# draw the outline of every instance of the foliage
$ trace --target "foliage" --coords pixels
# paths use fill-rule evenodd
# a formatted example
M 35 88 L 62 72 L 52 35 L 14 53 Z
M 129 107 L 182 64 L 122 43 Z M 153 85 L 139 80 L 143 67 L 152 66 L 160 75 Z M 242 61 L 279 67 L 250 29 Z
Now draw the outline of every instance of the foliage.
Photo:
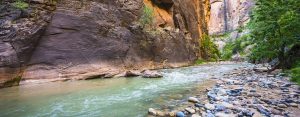
M 199 40 L 200 42 L 199 41 L 200 45 L 200 49 L 202 53 L 202 57 L 205 59 L 218 60 L 220 57 L 220 53 L 217 47 L 208 35 L 204 35 L 202 38 L 202 39 Z
M 202 59 L 199 59 L 195 61 L 195 65 L 200 65 L 205 63 L 206 61 Z
M 245 27 L 243 26 L 240 27 L 236 30 L 240 33 L 244 31 Z
M 249 35 L 244 35 L 234 41 L 232 42 L 228 42 L 224 47 L 221 55 L 222 59 L 227 60 L 229 60 L 232 56 L 233 55 L 237 53 L 239 53 L 243 55 L 244 53 L 245 55 L 244 50 L 247 46 L 251 44 L 249 41 L 250 39 Z
M 251 31 L 252 43 L 256 45 L 252 51 L 250 59 L 254 61 L 269 60 L 273 58 L 277 58 L 278 57 L 281 64 L 284 65 L 286 61 L 285 62 L 286 54 L 286 50 L 294 44 L 299 43 L 300 37 L 300 4 L 299 0 L 256 0 L 256 6 L 253 11 L 249 25 L 250 31 Z
M 13 6 L 19 9 L 23 10 L 28 8 L 29 6 L 30 5 L 22 0 L 17 0 L 17 1 L 13 3 Z
M 211 38 L 228 38 L 230 36 L 230 32 L 226 32 L 222 34 L 217 34 L 211 35 Z
M 298 83 L 300 86 L 300 60 L 297 62 L 296 63 L 291 70 L 291 77 L 292 75 L 291 81 Z
M 145 5 L 144 10 L 143 8 L 143 13 L 140 19 L 140 23 L 141 23 L 143 27 L 148 26 L 150 26 L 150 28 L 153 24 L 154 16 L 154 12 L 152 8 L 148 6 Z

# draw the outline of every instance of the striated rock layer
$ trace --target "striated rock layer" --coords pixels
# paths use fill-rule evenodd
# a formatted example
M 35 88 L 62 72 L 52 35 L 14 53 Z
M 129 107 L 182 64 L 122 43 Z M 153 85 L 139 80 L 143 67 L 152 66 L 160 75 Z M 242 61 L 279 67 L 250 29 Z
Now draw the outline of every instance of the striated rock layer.
M 207 25 L 204 9 L 207 2 L 202 2 L 202 0 L 189 0 L 185 1 L 173 0 L 129 0 L 63 0 L 56 3 L 46 0 L 42 1 L 30 0 L 29 9 L 20 9 L 13 7 L 13 1 L 4 0 L 1 6 L 1 16 L 8 16 L 6 17 L 1 17 L 0 64 L 1 87 L 13 86 L 18 84 L 20 80 L 24 81 L 45 80 L 50 81 L 76 79 L 88 79 L 104 77 L 110 77 L 128 70 L 137 70 L 184 66 L 192 63 L 198 58 L 198 40 L 202 34 L 207 32 Z M 145 30 L 139 24 L 139 20 L 141 16 L 144 5 L 148 5 L 155 10 L 155 30 Z M 11 10 L 6 8 L 10 6 Z
M 227 2 L 207 0 L 61 0 L 57 2 L 53 2 L 53 0 L 28 0 L 29 7 L 25 9 L 16 8 L 13 4 L 15 0 L 2 0 L 0 8 L 0 87 L 4 87 L 18 85 L 20 80 L 25 81 L 37 81 L 44 80 L 51 81 L 77 79 L 89 79 L 105 77 L 112 77 L 123 72 L 131 70 L 141 70 L 184 66 L 193 63 L 202 54 L 199 50 L 199 42 L 204 34 L 224 32 L 227 30 L 234 30 L 239 23 L 248 20 L 242 15 L 248 11 L 246 5 L 241 4 L 243 0 L 226 0 Z M 152 30 L 148 30 L 142 27 L 139 22 L 145 5 L 154 10 L 154 25 Z M 227 6 L 226 11 L 222 10 L 224 2 Z

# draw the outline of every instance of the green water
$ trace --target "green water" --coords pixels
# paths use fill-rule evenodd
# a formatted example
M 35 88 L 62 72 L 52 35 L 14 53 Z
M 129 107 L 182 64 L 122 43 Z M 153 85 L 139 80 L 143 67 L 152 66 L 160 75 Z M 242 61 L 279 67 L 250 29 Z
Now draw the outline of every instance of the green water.
M 202 66 L 181 68 L 175 69 L 161 70 L 164 76 L 162 79 L 146 79 L 138 77 L 132 78 L 97 79 L 97 80 L 82 81 L 64 82 L 50 83 L 31 85 L 26 85 L 10 88 L 0 89 L 0 117 L 60 117 L 62 116 L 69 117 L 77 116 L 84 117 L 143 117 L 147 115 L 148 108 L 168 108 L 172 109 L 181 100 L 189 96 L 193 90 L 193 88 L 212 76 L 217 76 L 231 71 L 236 68 L 243 66 L 242 64 L 228 64 L 224 65 L 206 65 Z

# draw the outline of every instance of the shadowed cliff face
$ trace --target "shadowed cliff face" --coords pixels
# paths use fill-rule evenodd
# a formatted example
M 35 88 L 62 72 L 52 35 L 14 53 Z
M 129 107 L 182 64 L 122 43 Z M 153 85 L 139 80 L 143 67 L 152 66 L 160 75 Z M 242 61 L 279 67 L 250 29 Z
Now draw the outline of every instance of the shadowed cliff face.
M 138 69 L 148 69 L 168 67 L 177 67 L 190 64 L 196 59 L 196 48 L 197 44 L 181 29 L 176 31 L 173 22 L 172 11 L 167 11 L 173 7 L 172 3 L 154 3 L 154 5 L 163 5 L 162 10 L 156 10 L 160 14 L 165 14 L 160 17 L 162 21 L 167 23 L 159 23 L 155 31 L 149 31 L 142 29 L 138 22 L 141 15 L 144 4 L 142 0 L 133 0 L 129 1 L 125 0 L 113 1 L 109 0 L 97 1 L 83 1 L 65 0 L 58 3 L 56 11 L 53 14 L 51 22 L 43 35 L 30 60 L 22 76 L 23 80 L 50 79 L 62 80 L 67 79 L 87 79 L 97 77 L 113 76 L 127 70 Z M 168 29 L 161 25 L 172 26 Z
M 122 72 L 129 70 L 137 70 L 176 67 L 188 65 L 194 62 L 200 54 L 198 43 L 203 34 L 218 32 L 223 32 L 222 26 L 217 24 L 223 24 L 224 18 L 218 14 L 223 11 L 214 9 L 217 2 L 213 2 L 209 0 L 62 0 L 56 3 L 45 1 L 30 0 L 29 9 L 17 9 L 12 6 L 13 1 L 7 0 L 3 0 L 0 7 L 1 10 L 0 15 L 6 17 L 1 17 L 0 22 L 0 87 L 4 87 L 18 85 L 20 78 L 25 81 L 32 80 L 42 80 L 46 79 L 50 81 L 76 79 L 85 79 L 105 77 L 111 77 Z M 154 30 L 147 30 L 143 29 L 139 22 L 145 5 L 154 10 Z M 230 30 L 231 24 L 235 24 L 236 20 L 228 26 Z M 232 20 L 228 18 L 228 23 Z

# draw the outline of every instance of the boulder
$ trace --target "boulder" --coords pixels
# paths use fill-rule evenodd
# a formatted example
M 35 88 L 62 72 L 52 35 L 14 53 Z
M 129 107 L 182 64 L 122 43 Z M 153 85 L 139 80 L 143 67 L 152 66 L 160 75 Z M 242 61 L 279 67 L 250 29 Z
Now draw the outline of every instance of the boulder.
M 267 67 L 260 67 L 252 69 L 257 72 L 267 72 L 271 69 Z
M 156 116 L 157 114 L 156 110 L 152 108 L 149 108 L 148 110 L 148 114 L 151 115 Z
M 145 70 L 146 71 L 142 72 L 142 77 L 147 78 L 159 78 L 163 77 L 162 74 L 158 73 L 160 72 L 155 71 Z

